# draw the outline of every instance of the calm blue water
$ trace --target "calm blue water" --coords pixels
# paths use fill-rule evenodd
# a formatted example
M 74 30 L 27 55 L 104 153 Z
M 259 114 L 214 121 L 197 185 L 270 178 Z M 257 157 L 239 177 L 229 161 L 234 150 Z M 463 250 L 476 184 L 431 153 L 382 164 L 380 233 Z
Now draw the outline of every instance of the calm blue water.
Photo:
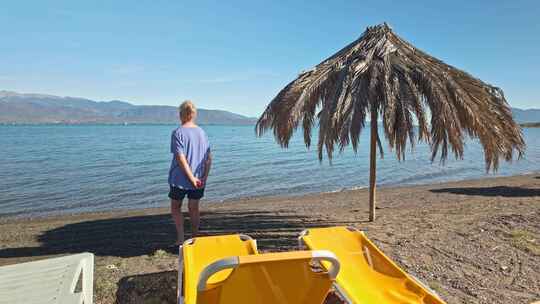
M 90 126 L 0 126 L 0 216 L 33 216 L 119 209 L 167 206 L 167 177 L 171 156 L 169 149 L 170 134 L 174 126 L 170 125 Z M 256 139 L 252 126 L 205 126 L 213 147 L 214 163 L 206 194 L 206 201 L 218 202 L 242 197 L 276 195 L 292 195 L 317 192 L 335 191 L 367 186 L 369 173 L 368 155 L 369 129 L 362 134 L 360 151 L 356 156 L 350 149 L 335 157 L 332 165 L 318 162 L 316 149 L 306 150 L 300 136 L 293 138 L 289 149 L 283 150 L 274 141 L 271 135 Z M 378 185 L 391 185 L 421 184 L 493 176 L 513 175 L 540 171 L 540 129 L 525 129 L 524 133 L 528 147 L 526 159 L 510 164 L 503 163 L 497 174 L 485 174 L 483 156 L 480 146 L 473 142 L 469 143 L 462 161 L 449 160 L 445 166 L 429 161 L 429 148 L 425 145 L 418 145 L 414 153 L 409 153 L 406 162 L 399 163 L 391 152 L 387 151 L 384 159 L 378 161 Z

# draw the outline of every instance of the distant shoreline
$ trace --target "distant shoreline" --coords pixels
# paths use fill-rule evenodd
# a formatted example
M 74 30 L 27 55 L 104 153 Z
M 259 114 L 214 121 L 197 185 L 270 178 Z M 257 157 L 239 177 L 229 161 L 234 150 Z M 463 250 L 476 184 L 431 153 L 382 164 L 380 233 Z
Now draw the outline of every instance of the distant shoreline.
M 153 123 L 140 122 L 112 123 L 89 122 L 73 123 L 66 122 L 52 123 L 54 122 L 46 123 L 10 123 L 0 122 L 0 126 L 134 126 L 132 125 L 141 126 L 155 126 L 168 125 L 172 126 L 179 125 L 179 123 L 166 122 L 160 123 L 159 122 Z M 256 123 L 241 123 L 237 124 L 233 123 L 201 123 L 200 126 L 254 126 Z
M 111 126 L 134 125 L 176 125 L 179 123 L 167 122 L 130 122 L 125 122 L 0 122 L 0 126 L 49 126 L 53 125 L 64 126 L 75 126 L 79 125 L 84 126 L 98 125 Z M 253 126 L 257 123 L 253 122 L 249 122 L 247 123 L 202 123 L 199 125 L 206 126 L 204 125 L 213 126 Z M 526 128 L 540 128 L 540 122 L 531 123 L 519 123 L 520 126 Z

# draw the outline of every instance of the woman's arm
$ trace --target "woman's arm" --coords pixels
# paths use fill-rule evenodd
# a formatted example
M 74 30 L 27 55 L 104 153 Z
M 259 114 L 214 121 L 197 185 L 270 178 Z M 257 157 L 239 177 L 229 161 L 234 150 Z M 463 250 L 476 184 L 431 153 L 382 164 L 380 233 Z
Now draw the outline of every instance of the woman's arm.
M 175 155 L 176 159 L 180 167 L 184 172 L 187 176 L 191 183 L 192 183 L 194 187 L 199 188 L 201 185 L 201 181 L 193 175 L 193 174 L 190 167 L 184 154 L 178 153 L 176 154 Z
M 203 181 L 203 185 L 205 185 L 210 172 L 211 167 L 212 163 L 212 155 L 210 151 L 208 151 L 208 154 L 207 159 L 205 165 L 205 171 L 204 173 L 202 183 Z

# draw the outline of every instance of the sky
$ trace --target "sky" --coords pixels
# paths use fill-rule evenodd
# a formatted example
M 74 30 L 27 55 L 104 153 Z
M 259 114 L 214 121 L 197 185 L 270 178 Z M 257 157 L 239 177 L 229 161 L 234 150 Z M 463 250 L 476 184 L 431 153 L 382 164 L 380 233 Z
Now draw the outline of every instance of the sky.
M 540 1 L 470 1 L 255 1 L 132 1 L 23 1 L 0 0 L 0 90 L 82 97 L 97 100 L 124 100 L 135 104 L 164 105 L 177 105 L 185 99 L 192 99 L 200 108 L 221 109 L 251 116 L 258 116 L 278 91 L 305 69 L 309 69 L 360 36 L 367 26 L 387 21 L 396 33 L 428 53 L 503 89 L 510 104 L 522 108 L 540 108 Z

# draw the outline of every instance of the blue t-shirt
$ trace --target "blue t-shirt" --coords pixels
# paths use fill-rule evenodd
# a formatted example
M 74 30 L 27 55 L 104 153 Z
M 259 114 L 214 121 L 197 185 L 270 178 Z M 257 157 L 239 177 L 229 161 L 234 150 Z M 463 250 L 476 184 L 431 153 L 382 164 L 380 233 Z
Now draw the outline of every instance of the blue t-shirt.
M 185 156 L 193 174 L 197 178 L 202 179 L 205 172 L 205 167 L 210 151 L 210 147 L 208 138 L 204 131 L 199 127 L 185 128 L 187 127 L 179 127 L 172 132 L 170 149 L 173 154 L 172 160 L 170 168 L 168 181 L 171 186 L 175 186 L 184 189 L 196 189 L 189 180 L 187 176 L 179 165 L 176 159 L 176 154 L 182 154 Z

